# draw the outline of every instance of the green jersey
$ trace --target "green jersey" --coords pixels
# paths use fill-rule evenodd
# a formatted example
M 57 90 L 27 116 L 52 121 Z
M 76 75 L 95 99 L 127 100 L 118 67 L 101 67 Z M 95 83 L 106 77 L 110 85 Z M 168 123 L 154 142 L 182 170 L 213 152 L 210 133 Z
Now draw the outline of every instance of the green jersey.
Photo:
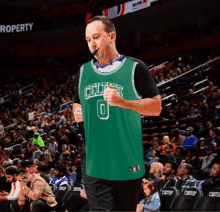
M 114 70 L 107 73 L 98 71 L 91 61 L 85 64 L 81 67 L 80 74 L 78 92 L 79 90 L 79 97 L 83 112 L 85 132 L 86 150 L 86 171 L 89 176 L 109 180 L 130 180 L 142 177 L 145 173 L 143 154 L 141 122 L 141 115 L 134 111 L 107 104 L 103 97 L 103 92 L 109 85 L 113 85 L 123 98 L 127 100 L 136 100 L 141 98 L 137 92 L 134 85 L 134 71 L 137 63 L 127 58 L 124 58 L 121 64 Z

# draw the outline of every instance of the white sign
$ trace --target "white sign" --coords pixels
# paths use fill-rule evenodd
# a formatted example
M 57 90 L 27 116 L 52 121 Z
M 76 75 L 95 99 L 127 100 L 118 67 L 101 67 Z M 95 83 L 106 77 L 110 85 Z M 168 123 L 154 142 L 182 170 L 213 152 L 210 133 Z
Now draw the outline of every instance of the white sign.
M 35 23 L 25 23 L 25 24 L 9 25 L 0 25 L 0 33 L 12 33 L 17 32 L 15 33 L 22 32 L 32 31 L 33 27 L 33 24 Z

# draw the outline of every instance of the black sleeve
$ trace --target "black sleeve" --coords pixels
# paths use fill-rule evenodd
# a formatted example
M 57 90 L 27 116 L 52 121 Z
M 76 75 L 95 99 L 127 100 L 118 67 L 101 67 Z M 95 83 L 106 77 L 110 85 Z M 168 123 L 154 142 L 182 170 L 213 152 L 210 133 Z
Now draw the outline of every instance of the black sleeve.
M 79 103 L 80 105 L 80 102 L 78 90 L 79 81 L 80 73 L 80 69 L 77 73 L 77 74 L 75 78 L 75 90 L 74 103 Z
M 131 59 L 138 63 L 135 69 L 134 78 L 135 87 L 137 91 L 142 97 L 143 98 L 151 98 L 155 96 L 160 94 L 159 90 L 151 74 L 144 62 L 138 59 L 134 58 L 129 58 Z

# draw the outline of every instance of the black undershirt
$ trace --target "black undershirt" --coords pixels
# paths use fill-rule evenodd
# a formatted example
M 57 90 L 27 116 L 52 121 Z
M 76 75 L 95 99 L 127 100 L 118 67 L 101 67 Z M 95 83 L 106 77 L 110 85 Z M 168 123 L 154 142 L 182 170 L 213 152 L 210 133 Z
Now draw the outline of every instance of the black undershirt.
M 129 56 L 124 56 L 127 58 L 135 62 L 139 62 L 138 63 L 135 69 L 134 78 L 135 87 L 138 93 L 139 94 L 143 97 L 141 98 L 151 98 L 159 94 L 160 94 L 159 89 L 158 89 L 156 84 L 147 67 L 144 62 L 140 60 Z M 78 87 L 79 81 L 80 71 L 78 71 L 75 81 L 75 87 L 76 85 L 75 92 L 74 103 L 79 103 L 80 105 L 80 100 L 78 94 Z

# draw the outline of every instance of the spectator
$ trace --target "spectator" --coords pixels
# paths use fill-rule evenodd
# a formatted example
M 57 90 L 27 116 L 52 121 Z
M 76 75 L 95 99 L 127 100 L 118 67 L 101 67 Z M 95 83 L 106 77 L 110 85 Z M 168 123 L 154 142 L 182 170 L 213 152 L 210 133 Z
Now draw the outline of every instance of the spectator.
M 50 139 L 50 143 L 48 143 L 48 147 L 47 152 L 48 150 L 51 154 L 56 152 L 57 150 L 58 152 L 58 142 L 57 144 L 56 140 L 54 136 L 51 136 Z
M 163 143 L 160 148 L 162 150 L 161 153 L 161 154 L 165 154 L 166 152 L 166 147 L 170 144 L 172 144 L 173 145 L 172 150 L 172 152 L 175 152 L 175 145 L 171 143 L 169 136 L 165 135 L 164 137 L 163 135 Z
M 214 146 L 212 145 L 219 146 L 220 144 L 220 139 L 216 134 L 217 129 L 214 127 L 213 127 L 209 129 L 209 137 L 205 140 L 206 146 Z
M 69 154 L 68 148 L 66 144 L 63 144 L 62 147 L 62 152 L 60 156 L 60 160 L 63 160 L 64 155 Z
M 177 147 L 176 150 L 175 154 L 177 165 L 178 163 L 178 167 L 182 162 L 184 159 L 185 161 L 184 152 L 184 148 L 182 147 Z
M 143 179 L 143 190 L 144 188 L 145 199 L 141 200 L 139 204 L 137 205 L 136 212 L 145 211 L 145 212 L 152 211 L 159 212 L 159 211 L 161 204 L 159 195 L 157 186 L 153 180 L 149 179 Z
M 179 147 L 182 146 L 183 142 L 185 139 L 185 137 L 184 136 L 180 134 L 180 132 L 178 128 L 177 128 L 172 131 L 171 132 L 174 137 L 172 138 L 171 142 L 175 144 L 177 146 L 175 147 Z
M 199 175 L 200 179 L 204 179 L 208 178 L 211 168 L 211 165 L 212 163 L 215 158 L 214 151 L 213 153 L 214 148 L 210 146 L 208 146 L 204 149 L 206 149 L 206 155 L 202 160 L 201 171 L 200 169 Z
M 155 149 L 153 147 L 150 152 L 150 158 L 149 156 L 148 161 L 150 164 L 154 162 L 159 162 L 159 157 L 156 156 L 156 152 L 157 153 Z
M 205 195 L 210 191 L 215 188 L 216 188 L 220 187 L 220 162 L 218 162 L 213 165 L 209 174 L 210 178 L 202 181 L 203 182 L 199 183 L 198 187 L 203 190 L 204 195 Z
M 155 162 L 151 164 L 150 173 L 157 177 L 157 178 L 159 181 L 163 181 L 164 178 L 163 173 L 164 167 L 162 163 L 158 162 Z
M 19 209 L 24 205 L 28 208 L 30 208 L 30 211 L 37 212 L 43 212 L 52 211 L 57 209 L 57 203 L 55 199 L 55 197 L 51 189 L 48 184 L 40 175 L 33 172 L 32 173 L 30 169 L 27 171 L 22 171 L 19 175 L 21 179 L 21 195 L 20 195 L 18 200 L 16 200 L 12 201 L 11 206 L 12 212 L 14 212 L 23 211 Z M 29 202 L 28 200 L 27 202 L 27 198 L 31 201 Z
M 47 166 L 39 165 L 37 168 L 38 172 L 43 179 L 49 184 L 51 180 L 50 179 L 47 173 Z
M 150 173 L 151 168 L 151 164 L 147 163 L 149 162 L 144 162 L 145 168 L 145 173 L 144 178 L 149 179 L 155 180 L 154 181 L 157 185 L 159 181 L 157 177 L 158 176 L 153 175 L 155 174 Z
M 198 183 L 197 184 L 197 180 L 192 176 L 193 169 L 192 165 L 186 163 L 182 163 L 177 170 L 177 176 L 179 177 L 178 180 L 177 187 L 181 194 L 182 193 L 183 193 L 185 189 L 194 188 L 196 188 Z
M 1 193 L 0 200 L 1 201 L 8 201 L 5 203 L 4 210 L 9 211 L 8 209 L 8 205 L 10 204 L 12 200 L 16 200 L 20 197 L 19 196 L 21 190 L 20 186 L 20 182 L 17 178 L 18 172 L 16 168 L 14 167 L 8 167 L 5 171 L 7 181 L 11 183 L 11 189 L 10 193 L 6 192 Z M 3 204 L 2 202 L 1 205 Z
M 52 184 L 56 184 L 54 185 L 58 188 L 62 185 L 67 185 L 69 184 L 69 180 L 66 176 L 67 169 L 64 165 L 60 164 L 61 165 L 57 165 L 54 169 L 54 175 L 55 177 L 49 182 Z
M 192 165 L 194 171 L 195 170 L 200 170 L 201 166 L 201 162 L 202 163 L 200 159 L 197 156 L 197 150 L 194 148 L 191 148 L 187 149 L 187 156 L 185 160 L 185 163 Z
M 165 189 L 170 186 L 174 186 L 175 187 L 177 183 L 177 179 L 175 177 L 176 172 L 178 168 L 178 164 L 176 162 L 172 161 L 169 161 L 165 164 L 163 173 L 165 177 L 164 181 L 160 182 L 161 186 L 160 184 L 160 192 L 163 189 Z
M 39 147 L 44 147 L 45 146 L 44 142 L 40 136 L 41 135 L 37 132 L 34 132 L 34 138 L 32 142 L 34 142 L 32 143 L 41 146 Z
M 161 150 L 160 149 L 159 142 L 159 138 L 155 137 L 154 136 L 151 142 L 152 147 L 157 151 Z
M 175 161 L 175 157 L 173 153 L 172 152 L 173 146 L 172 144 L 168 144 L 165 148 L 165 154 L 161 155 L 160 162 L 163 164 L 165 164 L 169 161 Z
M 195 130 L 191 127 L 189 127 L 185 130 L 187 131 L 187 136 L 184 141 L 183 143 L 183 147 L 187 148 L 196 146 L 197 142 L 197 137 L 193 135 L 193 130 Z

